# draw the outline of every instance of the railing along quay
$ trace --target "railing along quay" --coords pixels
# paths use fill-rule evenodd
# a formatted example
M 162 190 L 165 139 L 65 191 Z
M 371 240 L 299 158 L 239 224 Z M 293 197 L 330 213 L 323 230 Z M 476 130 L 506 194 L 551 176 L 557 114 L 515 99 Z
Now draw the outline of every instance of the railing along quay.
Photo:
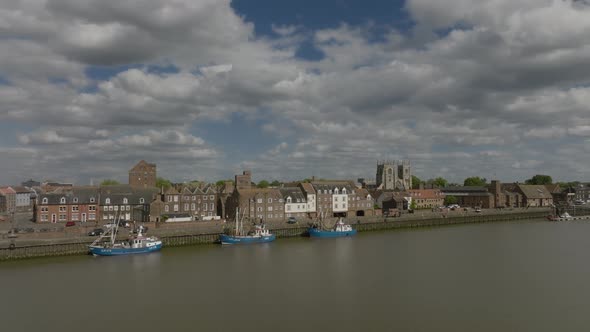
M 374 217 L 375 222 L 352 223 L 353 228 L 360 232 L 389 230 L 422 227 L 434 227 L 448 225 L 453 225 L 492 222 L 527 220 L 544 218 L 548 215 L 547 211 L 533 211 L 529 212 L 456 216 L 418 219 L 406 220 L 395 218 Z M 0 248 L 0 261 L 41 257 L 75 255 L 87 254 L 90 241 L 82 241 L 78 239 L 71 242 L 39 245 L 15 246 Z M 174 247 L 218 243 L 220 233 L 208 233 L 206 234 L 185 234 L 160 236 L 165 247 Z M 271 231 L 279 238 L 300 237 L 307 234 L 307 225 L 285 228 L 275 228 Z

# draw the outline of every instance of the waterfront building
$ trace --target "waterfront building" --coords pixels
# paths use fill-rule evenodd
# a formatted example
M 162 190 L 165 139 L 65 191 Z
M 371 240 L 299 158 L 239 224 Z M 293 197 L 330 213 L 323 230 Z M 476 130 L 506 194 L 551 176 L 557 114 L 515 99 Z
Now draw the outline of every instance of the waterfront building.
M 152 187 L 156 187 L 156 179 L 157 177 L 156 164 L 146 162 L 145 160 L 141 160 L 128 172 L 129 178 L 128 182 L 130 186 L 141 187 L 145 188 Z
M 101 186 L 99 192 L 101 216 L 102 222 L 109 222 L 114 220 L 120 216 L 122 220 L 134 222 L 146 222 L 150 221 L 150 205 L 159 193 L 158 187 L 136 187 L 128 185 L 114 185 L 112 186 Z
M 377 163 L 376 180 L 376 184 L 377 188 L 385 190 L 407 190 L 412 188 L 412 184 L 411 167 L 410 162 L 406 160 L 400 161 L 381 161 Z
M 276 222 L 285 220 L 284 201 L 281 191 L 277 188 L 256 188 L 252 186 L 250 171 L 244 171 L 242 175 L 235 175 L 236 188 L 228 198 L 226 205 L 226 219 L 231 220 L 235 219 L 236 212 L 239 208 L 240 218 L 250 222 Z
M 469 207 L 492 208 L 496 207 L 497 205 L 494 194 L 489 191 L 487 186 L 454 186 L 442 188 L 439 190 L 446 196 L 454 196 L 457 200 L 457 204 L 463 207 Z
M 588 203 L 590 203 L 590 183 L 582 183 L 580 184 L 574 188 L 575 191 L 574 200 L 582 201 Z
M 0 213 L 4 212 L 5 213 L 11 213 L 16 211 L 16 198 L 17 194 L 15 190 L 8 186 L 0 187 Z
M 99 189 L 96 187 L 71 187 L 67 188 L 60 188 L 48 193 L 43 193 L 38 196 L 38 201 L 34 208 L 34 220 L 41 223 L 50 222 L 52 223 L 72 221 L 77 222 L 96 222 L 100 219 L 99 198 Z
M 551 194 L 544 185 L 530 185 L 518 184 L 517 187 L 518 191 L 522 194 L 523 198 L 523 206 L 528 207 L 547 207 L 553 205 L 553 198 Z
M 284 213 L 286 218 L 293 217 L 300 219 L 308 216 L 309 211 L 307 202 L 307 198 L 303 191 L 298 187 L 284 187 L 279 189 L 282 195 L 284 202 Z
M 307 203 L 307 213 L 308 217 L 313 219 L 317 217 L 317 196 L 312 184 L 305 182 L 301 182 L 296 185 L 301 189 L 301 190 L 305 196 Z
M 31 189 L 21 186 L 15 186 L 11 187 L 15 192 L 16 194 L 15 201 L 15 211 L 20 212 L 27 212 L 32 211 L 33 207 L 32 200 L 35 196 L 35 192 Z
M 445 195 L 440 189 L 412 189 L 408 191 L 411 199 L 409 203 L 410 207 L 414 201 L 416 209 L 422 209 L 439 207 L 444 205 L 444 201 Z

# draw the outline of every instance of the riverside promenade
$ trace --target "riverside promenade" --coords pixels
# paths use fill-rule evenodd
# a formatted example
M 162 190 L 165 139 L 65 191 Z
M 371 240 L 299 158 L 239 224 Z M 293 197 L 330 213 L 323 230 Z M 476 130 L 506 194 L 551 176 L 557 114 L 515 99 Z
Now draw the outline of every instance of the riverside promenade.
M 359 232 L 403 229 L 419 227 L 432 227 L 489 222 L 497 222 L 533 220 L 546 221 L 546 216 L 551 213 L 551 209 L 543 208 L 484 210 L 480 212 L 459 210 L 455 211 L 437 212 L 426 210 L 419 210 L 412 214 L 404 214 L 400 217 L 391 218 L 377 217 L 355 217 L 347 218 L 346 222 L 352 224 Z M 0 232 L 0 261 L 28 258 L 54 256 L 87 254 L 89 244 L 96 238 L 87 236 L 87 232 L 98 226 L 93 223 L 87 225 L 70 227 L 46 225 L 42 228 L 20 234 L 15 238 L 10 236 L 7 231 Z M 220 233 L 233 226 L 233 222 L 215 221 L 205 222 L 167 223 L 145 223 L 149 228 L 148 234 L 159 236 L 167 247 L 217 243 Z M 284 222 L 270 223 L 266 225 L 280 238 L 304 236 L 311 219 L 300 220 L 295 224 L 288 224 Z M 119 238 L 124 240 L 127 236 L 127 229 L 120 229 Z M 337 219 L 329 219 L 324 222 L 327 226 L 333 225 Z

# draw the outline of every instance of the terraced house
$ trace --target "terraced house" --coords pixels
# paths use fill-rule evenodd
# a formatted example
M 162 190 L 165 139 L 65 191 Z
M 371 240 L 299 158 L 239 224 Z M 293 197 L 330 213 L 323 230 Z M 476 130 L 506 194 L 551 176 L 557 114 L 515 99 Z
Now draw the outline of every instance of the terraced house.
M 229 220 L 235 220 L 237 211 L 239 214 L 239 218 L 244 218 L 244 222 L 269 222 L 282 221 L 285 219 L 284 202 L 283 196 L 280 190 L 276 188 L 256 188 L 251 185 L 251 174 L 248 170 L 241 175 L 236 175 L 236 187 L 231 196 L 228 197 L 226 205 L 226 218 Z
M 413 189 L 406 191 L 409 193 L 411 200 L 410 204 L 415 203 L 417 209 L 422 209 L 439 207 L 444 205 L 445 194 L 438 189 Z
M 218 202 L 217 191 L 214 185 L 209 184 L 197 187 L 185 186 L 181 186 L 178 191 L 174 186 L 169 188 L 164 192 L 163 199 L 164 204 L 162 215 L 171 218 L 182 215 L 190 215 L 192 220 L 206 220 L 219 219 L 217 206 Z
M 150 204 L 156 197 L 159 191 L 156 187 L 138 187 L 127 185 L 115 185 L 113 186 L 104 186 L 100 188 L 100 206 L 102 221 L 112 221 L 120 217 L 123 220 L 135 222 L 146 222 L 150 221 Z
M 36 222 L 48 222 L 52 223 L 73 221 L 76 222 L 95 222 L 100 219 L 99 198 L 99 189 L 96 187 L 71 187 L 69 188 L 61 188 L 49 193 L 43 193 L 38 196 L 38 201 L 34 209 L 35 213 L 34 218 Z

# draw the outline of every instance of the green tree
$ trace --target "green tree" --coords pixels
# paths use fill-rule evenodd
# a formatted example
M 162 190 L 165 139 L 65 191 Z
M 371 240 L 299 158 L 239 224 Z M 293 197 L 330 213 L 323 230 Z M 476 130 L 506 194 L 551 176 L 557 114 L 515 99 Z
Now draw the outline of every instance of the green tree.
M 280 181 L 276 180 L 272 181 L 270 184 L 270 186 L 275 187 L 280 187 L 282 183 Z
M 266 180 L 261 180 L 257 185 L 258 188 L 268 188 L 269 186 L 269 182 Z
M 224 180 L 220 180 L 216 182 L 216 186 L 219 187 L 224 185 L 225 183 L 225 181 Z
M 485 178 L 481 178 L 477 176 L 473 176 L 475 177 L 469 177 L 464 180 L 464 186 L 485 186 L 487 183 L 487 179 Z
M 161 177 L 157 177 L 156 182 L 156 187 L 161 188 L 162 188 L 165 190 L 166 190 L 173 186 L 172 185 L 171 181 L 168 180 Z
M 412 175 L 412 189 L 419 189 L 420 185 L 422 182 L 422 180 L 416 176 L 414 175 Z
M 417 206 L 416 202 L 413 198 L 409 207 L 410 210 L 416 210 Z
M 448 181 L 445 179 L 441 177 L 438 177 L 434 179 L 430 179 L 425 183 L 430 184 L 440 188 L 445 187 L 448 185 Z
M 538 174 L 529 179 L 528 178 L 525 182 L 525 184 L 536 185 L 541 185 L 552 184 L 552 180 L 551 176 Z
M 445 197 L 444 201 L 444 205 L 448 205 L 457 204 L 458 200 L 457 197 L 456 197 L 452 195 L 449 195 Z
M 117 185 L 121 184 L 119 182 L 113 179 L 104 179 L 100 184 L 102 186 L 106 186 Z

